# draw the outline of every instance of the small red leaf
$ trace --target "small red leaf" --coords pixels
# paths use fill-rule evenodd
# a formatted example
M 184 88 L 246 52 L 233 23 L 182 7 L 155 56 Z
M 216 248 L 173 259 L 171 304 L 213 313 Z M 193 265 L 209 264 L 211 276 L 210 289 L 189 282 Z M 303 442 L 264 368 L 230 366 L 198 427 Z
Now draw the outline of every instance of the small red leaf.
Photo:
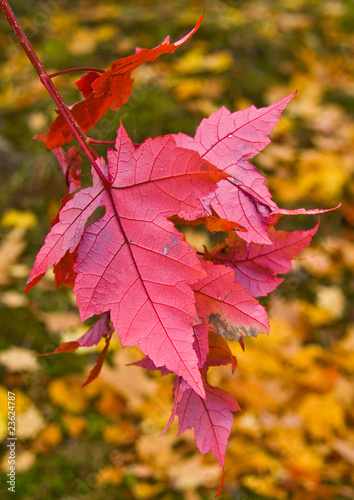
M 217 190 L 204 200 L 206 208 L 210 204 L 220 217 L 239 224 L 248 230 L 239 235 L 248 242 L 270 243 L 267 233 L 269 215 L 279 207 L 271 200 L 271 196 L 264 182 L 264 178 L 248 160 L 257 154 L 270 142 L 269 135 L 278 121 L 282 112 L 295 93 L 287 97 L 267 107 L 258 109 L 253 106 L 247 109 L 232 113 L 224 107 L 202 121 L 197 130 L 194 139 L 181 133 L 176 136 L 176 141 L 179 146 L 188 148 L 198 151 L 200 155 L 230 175 L 228 179 L 220 182 Z M 208 215 L 204 212 L 197 216 Z
M 64 342 L 57 347 L 53 352 L 41 354 L 38 354 L 38 356 L 44 356 L 66 352 L 67 353 L 72 352 L 78 349 L 79 347 L 84 346 L 88 347 L 93 345 L 97 345 L 103 336 L 105 335 L 110 337 L 114 329 L 112 327 L 109 320 L 109 314 L 105 313 L 99 319 L 84 335 L 75 341 Z M 108 349 L 107 342 L 106 342 L 106 346 Z
M 128 366 L 139 366 L 149 371 L 153 371 L 160 370 L 161 376 L 164 376 L 171 373 L 172 372 L 164 367 L 156 367 L 152 360 L 147 356 L 144 357 L 144 358 L 138 361 L 128 364 Z
M 139 345 L 143 353 L 150 357 L 157 367 L 163 366 L 181 376 L 203 397 L 204 391 L 198 367 L 198 360 L 192 344 L 194 340 L 192 326 L 198 321 L 193 292 L 189 286 L 205 275 L 195 251 L 185 241 L 182 236 L 166 218 L 171 215 L 196 211 L 200 206 L 200 199 L 216 187 L 216 182 L 226 175 L 208 162 L 201 159 L 197 152 L 176 147 L 174 138 L 170 136 L 147 140 L 136 150 L 122 126 L 117 133 L 116 150 L 108 150 L 108 166 L 99 158 L 97 162 L 111 184 L 109 189 L 105 188 L 95 173 L 93 187 L 83 189 L 67 202 L 59 214 L 59 222 L 54 225 L 36 259 L 29 279 L 30 283 L 52 265 L 58 263 L 67 251 L 73 252 L 78 245 L 78 255 L 73 269 L 76 274 L 74 290 L 82 319 L 111 310 L 111 318 L 124 346 Z M 98 206 L 104 206 L 107 213 L 97 222 L 87 225 L 88 219 Z
M 201 16 L 197 24 L 190 33 L 175 43 L 169 43 L 168 39 L 153 49 L 138 49 L 135 54 L 118 60 L 113 63 L 110 69 L 98 76 L 96 72 L 90 72 L 85 75 L 76 83 L 78 87 L 83 93 L 85 99 L 75 104 L 71 108 L 71 112 L 74 118 L 81 128 L 86 132 L 90 130 L 102 117 L 108 109 L 119 110 L 123 104 L 127 102 L 132 92 L 133 80 L 130 75 L 131 72 L 145 62 L 152 62 L 160 55 L 166 53 L 173 53 L 179 46 L 190 38 L 198 29 L 202 21 L 203 16 Z M 37 136 L 36 138 L 45 141 L 47 149 L 52 149 L 70 142 L 74 137 L 73 133 L 62 115 L 59 115 L 52 124 L 48 133 L 43 136 Z
M 219 463 L 220 467 L 224 468 L 224 462 L 228 439 L 231 433 L 233 421 L 233 412 L 240 411 L 240 407 L 234 398 L 221 389 L 211 386 L 204 378 L 204 384 L 206 395 L 204 400 L 199 396 L 181 380 L 177 379 L 174 390 L 175 402 L 169 422 L 166 427 L 167 429 L 177 413 L 179 424 L 178 436 L 187 429 L 194 428 L 194 434 L 198 449 L 203 454 L 211 451 Z
M 68 342 L 64 342 L 57 347 L 53 352 L 38 354 L 38 356 L 44 356 L 62 353 L 64 352 L 67 353 L 73 352 L 79 348 L 79 345 L 77 341 L 72 341 Z
M 109 344 L 111 339 L 111 335 L 108 335 L 105 340 L 106 344 L 104 348 L 96 362 L 94 366 L 91 370 L 86 380 L 82 385 L 83 388 L 85 386 L 94 380 L 99 374 L 102 368 L 103 363 L 105 358 L 108 351 Z

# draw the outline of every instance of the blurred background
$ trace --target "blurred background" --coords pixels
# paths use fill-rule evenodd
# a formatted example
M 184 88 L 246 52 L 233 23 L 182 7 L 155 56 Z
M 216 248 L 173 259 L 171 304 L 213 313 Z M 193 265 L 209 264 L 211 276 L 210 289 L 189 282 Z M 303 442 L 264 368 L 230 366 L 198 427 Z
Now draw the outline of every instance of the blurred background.
M 115 59 L 132 54 L 136 46 L 153 48 L 169 34 L 174 42 L 189 31 L 204 11 L 204 20 L 198 33 L 172 55 L 163 55 L 153 64 L 146 63 L 133 73 L 135 83 L 131 99 L 118 113 L 109 111 L 90 134 L 95 139 L 112 140 L 121 120 L 134 142 L 142 142 L 146 137 L 181 131 L 193 135 L 200 120 L 224 105 L 232 111 L 252 105 L 265 106 L 294 91 L 298 91 L 272 134 L 272 143 L 253 160 L 264 175 L 275 202 L 283 208 L 328 208 L 342 204 L 338 210 L 321 215 L 320 229 L 277 291 L 263 302 L 270 309 L 271 335 L 247 339 L 245 353 L 238 345 L 231 346 L 239 364 L 233 376 L 229 367 L 212 369 L 208 380 L 233 394 L 243 410 L 236 415 L 226 459 L 223 500 L 354 499 L 354 312 L 353 307 L 354 285 L 354 119 L 354 2 L 350 0 L 191 0 L 133 0 L 125 1 L 103 0 L 14 0 L 10 3 L 49 73 L 80 65 L 107 69 Z M 127 499 L 195 500 L 212 498 L 219 487 L 221 472 L 212 455 L 200 456 L 190 431 L 176 438 L 177 422 L 160 438 L 170 414 L 173 379 L 125 366 L 142 356 L 133 348 L 122 349 L 115 338 L 100 378 L 81 390 L 81 386 L 103 346 L 47 357 L 36 356 L 53 350 L 62 341 L 74 340 L 88 328 L 81 324 L 71 291 L 63 286 L 57 291 L 51 271 L 27 296 L 23 292 L 29 271 L 66 191 L 60 168 L 53 154 L 32 136 L 46 132 L 55 115 L 55 107 L 14 38 L 4 17 L 0 15 L 0 437 L 7 438 L 7 391 L 16 392 L 16 499 Z M 81 99 L 73 83 L 80 75 L 66 74 L 54 79 L 68 105 Z M 277 227 L 291 231 L 315 226 L 317 216 L 282 217 Z M 0 460 L 0 491 L 3 498 L 12 498 L 6 489 L 7 457 L 2 446 Z M 201 245 L 205 240 L 205 233 L 188 234 L 192 244 Z M 83 180 L 89 181 L 87 166 L 83 169 Z

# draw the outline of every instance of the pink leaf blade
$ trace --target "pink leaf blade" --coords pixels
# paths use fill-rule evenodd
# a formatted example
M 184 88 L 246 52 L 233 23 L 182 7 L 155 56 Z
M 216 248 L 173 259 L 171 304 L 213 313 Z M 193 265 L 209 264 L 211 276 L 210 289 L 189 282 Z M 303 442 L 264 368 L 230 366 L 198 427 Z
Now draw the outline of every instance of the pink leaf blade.
M 334 207 L 327 209 L 307 209 L 303 208 L 291 210 L 292 209 L 284 209 L 277 207 L 278 208 L 273 208 L 272 211 L 274 214 L 287 215 L 317 215 L 338 209 L 341 205 L 341 203 L 340 203 L 335 207 Z
M 255 264 L 254 262 L 250 262 L 247 264 L 234 266 L 236 281 L 240 283 L 245 289 L 255 297 L 262 297 L 267 295 L 276 289 L 285 279 L 276 277 L 272 272 Z M 224 265 L 228 265 L 225 261 Z
M 258 109 L 253 106 L 247 109 L 233 113 L 223 107 L 201 122 L 193 139 L 183 134 L 176 135 L 176 142 L 180 146 L 196 150 L 203 157 L 230 175 L 229 179 L 220 182 L 218 190 L 212 195 L 204 200 L 206 206 L 211 205 L 217 213 L 221 217 L 242 225 L 248 230 L 239 236 L 249 242 L 270 243 L 267 234 L 267 219 L 270 215 L 272 209 L 277 210 L 277 206 L 272 200 L 268 189 L 264 183 L 264 178 L 247 160 L 259 152 L 270 142 L 269 135 L 278 121 L 282 112 L 287 104 L 295 94 L 294 93 L 267 107 Z M 205 212 L 197 215 L 204 216 Z
M 248 229 L 239 236 L 247 242 L 253 242 L 267 244 L 271 243 L 267 234 L 268 227 L 267 220 L 271 213 L 267 205 L 259 203 L 256 199 L 248 194 L 240 187 L 227 180 L 219 183 L 218 188 L 215 192 L 205 199 L 205 203 L 210 204 L 219 216 L 226 219 L 231 220 Z
M 205 363 L 209 352 L 208 332 L 209 328 L 207 324 L 198 324 L 193 327 L 194 333 L 194 341 L 193 346 L 198 358 L 198 368 L 201 369 Z
M 97 184 L 90 188 L 86 188 L 80 191 L 70 200 L 65 205 L 59 213 L 59 221 L 52 228 L 45 240 L 45 242 L 38 254 L 32 268 L 27 284 L 26 291 L 31 288 L 31 283 L 35 281 L 39 276 L 43 276 L 48 269 L 59 262 L 63 258 L 67 251 L 74 252 L 85 230 L 85 225 L 92 214 L 101 204 L 101 196 L 104 188 L 101 185 Z
M 161 433 L 160 436 L 162 435 L 168 430 L 172 423 L 177 413 L 178 405 L 180 402 L 182 398 L 185 391 L 190 389 L 190 388 L 186 382 L 180 377 L 176 377 L 174 384 L 173 395 L 174 393 L 174 402 L 172 408 L 170 417 L 165 427 Z
M 117 331 L 124 345 L 139 345 L 143 353 L 150 357 L 156 366 L 165 367 L 185 379 L 201 397 L 205 395 L 196 353 L 193 348 L 193 326 L 198 322 L 194 294 L 189 285 L 206 275 L 195 252 L 167 218 L 181 212 L 193 211 L 201 205 L 200 199 L 209 194 L 226 175 L 200 156 L 197 152 L 178 147 L 173 137 L 169 136 L 148 140 L 135 150 L 122 125 L 117 132 L 116 150 L 109 151 L 107 166 L 102 159 L 96 161 L 110 185 L 103 186 L 97 174 L 93 170 L 93 187 L 85 189 L 75 195 L 61 211 L 59 221 L 53 228 L 38 258 L 45 262 L 34 271 L 33 278 L 40 271 L 44 271 L 69 249 L 77 248 L 77 258 L 72 270 L 76 275 L 74 289 L 82 321 L 95 314 L 110 312 L 113 326 Z M 97 222 L 87 225 L 88 219 L 96 206 L 105 206 L 105 214 Z M 46 255 L 53 251 L 53 247 L 58 249 L 54 257 Z M 59 243 L 53 240 L 54 236 L 60 239 Z
M 271 246 L 262 246 L 250 245 L 247 253 L 248 260 L 252 260 L 259 266 L 269 270 L 276 274 L 284 274 L 292 270 L 292 265 L 291 261 L 300 254 L 302 250 L 308 246 L 312 238 L 317 231 L 319 226 L 319 221 L 315 227 L 307 231 L 296 231 L 292 232 L 278 231 L 273 228 L 269 228 L 269 234 L 272 244 Z
M 107 312 L 102 315 L 94 325 L 82 336 L 76 341 L 80 346 L 90 347 L 99 343 L 103 336 L 107 336 L 112 334 L 114 330 L 109 320 L 109 315 Z
M 195 135 L 194 140 L 198 145 L 199 153 L 213 163 L 218 165 L 223 170 L 238 162 L 241 159 L 249 159 L 266 147 L 270 142 L 269 135 L 278 121 L 285 107 L 294 96 L 296 92 L 266 107 L 257 109 L 254 105 L 249 108 L 232 113 L 224 107 L 212 114 L 209 118 L 203 119 Z
M 135 150 L 133 145 L 122 125 L 118 130 L 116 142 L 116 150 L 108 150 L 109 172 L 110 179 L 113 187 L 132 189 L 133 187 L 137 190 L 136 198 L 142 189 L 148 191 L 150 205 L 160 214 L 173 215 L 179 212 L 193 212 L 200 209 L 202 193 L 209 193 L 215 190 L 215 184 L 228 176 L 206 160 L 202 159 L 198 153 L 177 146 L 174 137 L 170 135 L 153 139 L 148 139 Z M 155 159 L 151 166 L 151 158 Z M 156 207 L 152 206 L 155 201 Z
M 88 227 L 79 247 L 75 271 L 78 275 L 75 282 L 74 290 L 82 319 L 101 312 L 103 308 L 111 311 L 112 322 L 120 336 L 123 346 L 139 345 L 143 353 L 150 357 L 156 366 L 164 366 L 187 380 L 193 388 L 202 392 L 200 375 L 197 369 L 198 360 L 192 346 L 193 340 L 192 326 L 196 319 L 193 292 L 186 283 L 194 281 L 204 274 L 198 267 L 199 262 L 193 250 L 189 248 L 172 224 L 164 218 L 155 219 L 154 224 L 143 221 L 134 221 L 121 218 L 126 240 L 122 235 L 116 219 L 107 209 L 105 216 L 99 221 Z M 150 233 L 150 241 L 142 241 L 141 235 Z M 107 233 L 111 235 L 110 241 L 105 238 Z
M 197 311 L 202 321 L 211 325 L 220 336 L 228 338 L 239 340 L 244 336 L 252 336 L 256 337 L 259 333 L 269 333 L 269 323 L 265 309 L 258 302 L 244 287 L 235 281 L 234 272 L 228 267 L 219 265 L 215 265 L 211 262 L 203 262 L 203 266 L 207 273 L 207 277 L 202 279 L 192 286 L 196 296 Z
M 231 433 L 233 422 L 233 412 L 240 411 L 240 407 L 234 398 L 221 389 L 210 385 L 204 380 L 206 395 L 205 400 L 201 399 L 195 392 L 190 389 L 183 390 L 182 396 L 178 395 L 175 413 L 178 417 L 179 423 L 179 434 L 190 428 L 194 428 L 195 439 L 199 450 L 202 454 L 211 451 L 214 456 L 217 460 L 221 468 L 223 468 L 228 440 Z
M 157 367 L 153 362 L 148 356 L 145 356 L 144 358 L 138 361 L 128 364 L 128 366 L 132 365 L 136 366 L 140 366 L 148 371 L 153 371 L 160 370 L 161 376 L 164 376 L 169 374 L 173 372 L 169 371 L 166 367 Z
M 254 243 L 248 244 L 241 240 L 236 235 L 234 243 L 227 239 L 228 248 L 227 252 L 219 251 L 211 254 L 214 262 L 220 264 L 221 263 L 234 269 L 237 282 L 244 286 L 249 293 L 256 297 L 265 296 L 276 288 L 284 279 L 276 277 L 279 274 L 284 274 L 292 270 L 292 260 L 300 254 L 304 248 L 308 246 L 313 236 L 317 231 L 319 223 L 313 228 L 307 231 L 295 231 L 291 233 L 283 231 L 278 231 L 270 227 L 268 233 L 271 243 L 270 245 L 262 245 Z
M 86 228 L 78 249 L 78 256 L 74 269 L 77 274 L 74 289 L 82 320 L 94 315 L 110 310 L 113 324 L 124 345 L 139 345 L 143 353 L 150 357 L 157 367 L 163 366 L 181 376 L 203 397 L 204 392 L 198 367 L 198 360 L 193 347 L 194 340 L 192 326 L 198 321 L 193 292 L 189 285 L 206 275 L 195 252 L 185 241 L 183 237 L 166 217 L 182 211 L 191 211 L 200 205 L 199 198 L 214 189 L 218 180 L 225 175 L 193 151 L 178 148 L 172 136 L 148 140 L 135 151 L 122 125 L 117 134 L 116 151 L 111 150 L 108 155 L 107 177 L 112 183 L 111 189 L 101 195 L 101 203 L 107 208 L 104 217 Z

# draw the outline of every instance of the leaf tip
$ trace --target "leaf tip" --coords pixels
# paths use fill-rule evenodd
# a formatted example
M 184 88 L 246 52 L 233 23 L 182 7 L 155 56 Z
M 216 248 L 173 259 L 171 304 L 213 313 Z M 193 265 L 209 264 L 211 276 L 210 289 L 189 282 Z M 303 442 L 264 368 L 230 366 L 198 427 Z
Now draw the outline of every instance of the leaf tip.
M 245 351 L 245 347 L 242 335 L 239 340 L 239 343 L 241 347 L 243 352 Z
M 37 356 L 45 356 L 62 353 L 69 353 L 74 351 L 78 349 L 80 346 L 77 341 L 71 341 L 67 342 L 64 342 L 57 347 L 53 352 L 43 353 L 38 353 Z
M 41 280 L 45 273 L 43 273 L 38 275 L 33 278 L 29 277 L 26 284 L 24 291 L 24 293 L 27 293 L 29 291 Z
M 191 37 L 199 28 L 202 22 L 204 15 L 204 13 L 202 13 L 195 26 L 189 33 L 179 40 L 173 44 L 176 48 L 177 47 L 181 45 Z

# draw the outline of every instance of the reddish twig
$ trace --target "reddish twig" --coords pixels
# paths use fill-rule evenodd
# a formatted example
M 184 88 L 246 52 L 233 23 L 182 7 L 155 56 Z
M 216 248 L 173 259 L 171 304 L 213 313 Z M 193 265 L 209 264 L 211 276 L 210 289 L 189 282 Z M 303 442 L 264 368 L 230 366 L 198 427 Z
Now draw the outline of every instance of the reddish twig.
M 90 144 L 99 144 L 110 145 L 114 145 L 115 143 L 115 141 L 105 141 L 97 140 L 90 138 L 88 138 L 89 145 Z
M 40 61 L 36 53 L 20 25 L 7 0 L 0 0 L 0 6 L 24 51 L 37 72 L 42 83 L 58 107 L 60 112 L 69 126 L 80 145 L 83 151 L 93 166 L 105 188 L 110 186 L 109 182 L 101 171 L 96 162 L 98 155 L 96 151 L 90 146 L 89 141 L 85 133 L 76 121 L 70 110 L 64 101 L 61 95 L 52 81 L 51 78 Z

